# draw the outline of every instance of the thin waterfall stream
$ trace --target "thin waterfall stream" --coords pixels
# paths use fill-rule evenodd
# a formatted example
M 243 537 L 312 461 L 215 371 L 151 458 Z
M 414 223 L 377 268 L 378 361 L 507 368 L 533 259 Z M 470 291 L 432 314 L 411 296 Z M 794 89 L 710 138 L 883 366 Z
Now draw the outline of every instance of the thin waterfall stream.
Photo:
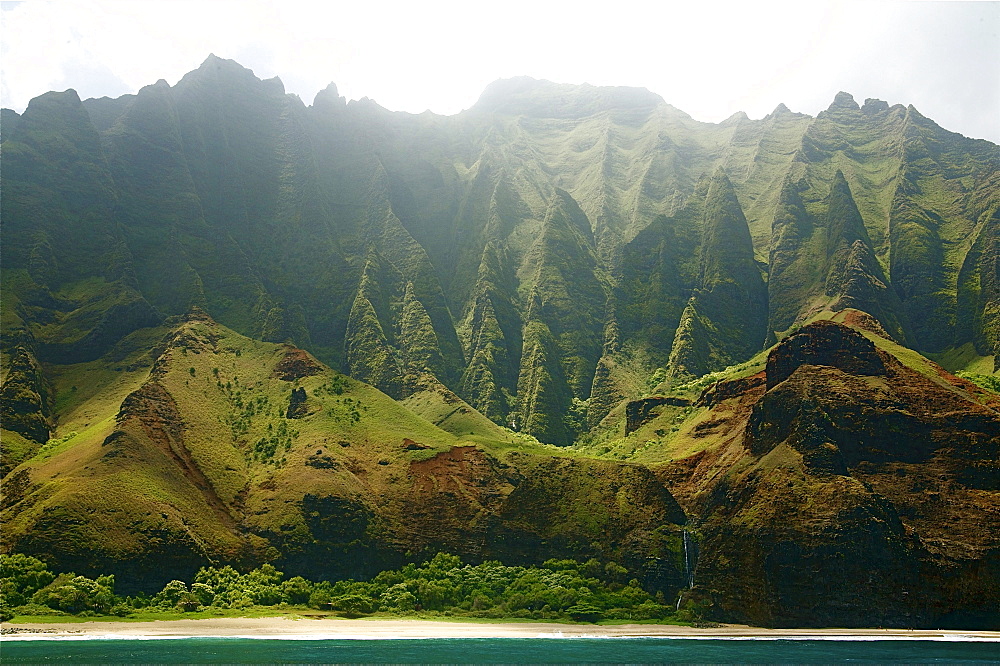
M 694 573 L 691 564 L 691 560 L 689 546 L 689 535 L 686 529 L 682 531 L 682 538 L 684 557 L 684 562 L 685 574 L 688 589 L 693 589 L 694 583 Z M 683 590 L 678 595 L 676 610 L 679 610 L 683 597 Z
M 683 530 L 682 537 L 683 541 L 685 564 L 685 572 L 687 579 L 689 589 L 693 589 L 694 583 L 694 572 L 691 563 L 691 559 L 689 549 L 689 542 L 690 538 L 687 530 Z

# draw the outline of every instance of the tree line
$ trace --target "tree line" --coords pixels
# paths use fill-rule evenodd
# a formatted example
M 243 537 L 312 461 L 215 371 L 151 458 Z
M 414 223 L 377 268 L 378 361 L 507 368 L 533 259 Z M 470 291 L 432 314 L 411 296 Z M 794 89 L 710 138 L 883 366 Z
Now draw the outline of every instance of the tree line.
M 44 562 L 23 554 L 0 554 L 0 616 L 5 620 L 20 616 L 66 613 L 80 615 L 113 615 L 125 617 L 144 611 L 191 612 L 214 609 L 247 609 L 257 607 L 318 609 L 349 617 L 377 614 L 404 615 L 427 612 L 470 617 L 589 621 L 604 619 L 655 620 L 670 618 L 682 621 L 695 619 L 685 610 L 674 612 L 661 595 L 648 594 L 625 568 L 613 562 L 562 560 L 548 560 L 538 567 L 506 566 L 495 560 L 476 565 L 463 563 L 458 556 L 439 553 L 430 560 L 379 573 L 372 580 L 311 581 L 299 576 L 288 578 L 269 563 L 242 574 L 230 566 L 201 568 L 190 582 L 173 580 L 155 595 L 118 596 L 114 592 L 114 575 L 103 575 L 93 579 L 71 573 L 52 573 Z

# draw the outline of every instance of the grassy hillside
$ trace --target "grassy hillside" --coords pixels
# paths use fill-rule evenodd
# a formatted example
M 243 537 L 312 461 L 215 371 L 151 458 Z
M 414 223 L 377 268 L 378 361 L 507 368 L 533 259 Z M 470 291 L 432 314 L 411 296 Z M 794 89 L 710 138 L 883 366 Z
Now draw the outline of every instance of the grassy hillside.
M 637 537 L 685 520 L 675 502 L 647 471 L 589 460 L 494 425 L 428 375 L 403 403 L 326 367 L 300 348 L 248 339 L 196 312 L 181 322 L 128 335 L 108 355 L 91 362 L 53 368 L 55 436 L 8 475 L 3 488 L 4 548 L 33 554 L 54 565 L 79 571 L 112 570 L 128 589 L 148 589 L 212 561 L 249 566 L 272 560 L 293 571 L 331 578 L 372 574 L 407 558 L 446 548 L 477 559 L 502 556 L 513 561 L 534 562 L 579 552 L 623 562 L 641 577 L 644 558 L 666 547 Z M 610 544 L 598 539 L 607 529 L 621 536 Z M 539 502 L 553 511 L 538 513 Z M 642 517 L 628 517 L 638 506 Z

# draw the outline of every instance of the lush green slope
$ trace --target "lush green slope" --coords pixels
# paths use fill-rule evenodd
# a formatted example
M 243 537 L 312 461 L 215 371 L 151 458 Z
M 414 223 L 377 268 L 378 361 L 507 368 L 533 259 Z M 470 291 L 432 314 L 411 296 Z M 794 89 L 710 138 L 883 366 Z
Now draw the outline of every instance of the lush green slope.
M 82 573 L 113 572 L 125 589 L 156 590 L 173 577 L 189 577 L 200 566 L 222 561 L 246 567 L 273 560 L 289 571 L 318 579 L 369 575 L 410 558 L 447 549 L 477 560 L 501 557 L 510 562 L 534 563 L 575 553 L 620 562 L 658 589 L 669 591 L 680 577 L 675 566 L 647 571 L 646 562 L 675 553 L 683 513 L 666 490 L 646 468 L 578 457 L 553 457 L 558 450 L 493 425 L 429 376 L 402 404 L 373 388 L 329 369 L 295 346 L 253 341 L 217 324 L 201 312 L 169 327 L 146 329 L 126 337 L 101 359 L 62 367 L 53 378 L 58 434 L 5 478 L 3 486 L 3 546 Z

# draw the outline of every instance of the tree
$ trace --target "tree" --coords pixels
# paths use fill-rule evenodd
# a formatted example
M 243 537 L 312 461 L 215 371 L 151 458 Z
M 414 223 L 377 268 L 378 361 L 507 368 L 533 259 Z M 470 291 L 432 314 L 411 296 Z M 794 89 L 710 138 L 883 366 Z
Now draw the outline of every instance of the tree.
M 586 602 L 581 602 L 567 609 L 566 612 L 573 620 L 584 622 L 597 622 L 602 616 L 602 610 Z
M 191 586 L 191 592 L 198 600 L 201 605 L 208 606 L 212 604 L 215 596 L 214 592 L 210 586 L 204 583 L 195 582 Z
M 118 601 L 114 594 L 114 577 L 110 575 L 100 576 L 95 580 L 69 573 L 58 575 L 49 585 L 34 593 L 30 601 L 58 610 L 77 613 L 87 610 L 105 613 Z
M 357 617 L 372 612 L 372 599 L 358 594 L 348 594 L 336 598 L 332 600 L 333 608 L 341 612 L 348 617 Z
M 172 608 L 176 606 L 181 599 L 181 596 L 189 593 L 187 586 L 183 581 L 177 580 L 173 580 L 168 583 L 165 586 L 153 599 L 154 604 L 164 608 Z
M 232 567 L 228 565 L 220 568 L 212 567 L 203 567 L 196 573 L 191 591 L 195 591 L 194 586 L 201 584 L 207 586 L 211 591 L 213 595 L 211 603 L 217 606 L 230 606 L 240 594 L 242 576 Z
M 255 604 L 267 606 L 281 603 L 284 595 L 281 585 L 283 573 L 277 570 L 270 564 L 264 564 L 260 568 L 252 570 L 243 576 L 241 582 L 245 596 Z
M 0 600 L 11 606 L 19 606 L 24 604 L 39 590 L 50 584 L 57 577 L 48 568 L 46 564 L 36 558 L 18 553 L 13 554 L 0 554 Z
M 289 603 L 294 604 L 308 604 L 313 590 L 313 584 L 299 575 L 281 583 L 282 597 Z

